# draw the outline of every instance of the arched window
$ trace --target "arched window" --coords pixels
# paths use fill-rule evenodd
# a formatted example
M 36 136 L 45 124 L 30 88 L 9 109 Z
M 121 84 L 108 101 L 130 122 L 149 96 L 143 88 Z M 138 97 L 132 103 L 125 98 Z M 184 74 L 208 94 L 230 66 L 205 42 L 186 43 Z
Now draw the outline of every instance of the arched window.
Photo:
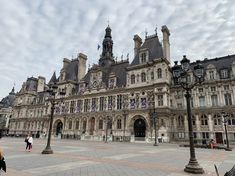
M 99 129 L 103 129 L 103 120 L 99 120 Z
M 135 84 L 135 75 L 133 73 L 131 76 L 131 84 Z
M 78 131 L 79 127 L 79 120 L 77 120 L 75 126 L 75 127 Z
M 208 125 L 208 118 L 204 113 L 201 117 L 201 125 L 206 126 Z
M 117 122 L 117 129 L 121 129 L 122 125 L 121 124 L 121 119 L 118 119 Z
M 146 75 L 143 71 L 143 73 L 141 73 L 141 80 L 142 82 L 146 82 Z
M 154 72 L 151 72 L 151 80 L 154 80 Z
M 162 78 L 162 70 L 163 69 L 159 68 L 157 70 L 157 75 L 158 79 Z
M 215 114 L 213 118 L 214 124 L 215 125 L 221 125 L 222 123 L 221 119 L 221 115 L 219 114 Z
M 235 125 L 235 118 L 233 114 L 230 114 L 228 118 L 228 125 Z
M 178 126 L 182 127 L 183 125 L 184 127 L 184 117 L 180 115 L 179 117 L 178 115 Z
M 86 120 L 84 120 L 83 123 L 83 131 L 85 134 L 86 128 Z
M 72 120 L 70 120 L 69 123 L 69 127 L 67 128 L 72 129 Z

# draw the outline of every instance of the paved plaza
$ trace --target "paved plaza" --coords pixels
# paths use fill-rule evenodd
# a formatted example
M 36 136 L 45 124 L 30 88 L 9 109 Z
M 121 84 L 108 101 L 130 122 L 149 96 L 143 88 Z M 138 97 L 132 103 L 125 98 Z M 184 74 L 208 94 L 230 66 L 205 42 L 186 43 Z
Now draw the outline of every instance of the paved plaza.
M 86 141 L 64 140 L 52 140 L 52 148 L 55 154 L 49 155 L 42 155 L 41 152 L 45 147 L 46 143 L 45 139 L 34 139 L 33 151 L 29 152 L 25 151 L 25 144 L 23 138 L 2 138 L 0 141 L 0 146 L 4 151 L 7 167 L 7 176 L 180 176 L 191 175 L 184 172 L 183 170 L 189 159 L 189 148 L 182 148 L 175 144 L 161 144 L 156 147 L 151 144 L 139 143 L 118 143 L 114 142 L 106 143 L 102 142 Z M 197 159 L 206 172 L 204 175 L 210 176 L 215 174 L 214 164 L 216 164 L 221 175 L 232 168 L 235 163 L 235 151 L 230 152 L 222 150 L 200 149 L 196 149 Z

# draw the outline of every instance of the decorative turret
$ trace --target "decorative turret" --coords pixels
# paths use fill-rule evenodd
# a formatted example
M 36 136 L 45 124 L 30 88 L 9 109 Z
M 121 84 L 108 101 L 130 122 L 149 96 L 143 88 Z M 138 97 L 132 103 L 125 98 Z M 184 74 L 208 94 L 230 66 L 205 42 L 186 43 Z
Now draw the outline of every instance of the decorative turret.
M 113 42 L 111 34 L 111 28 L 108 26 L 105 30 L 105 35 L 102 46 L 103 48 L 101 57 L 99 61 L 99 65 L 103 67 L 107 67 L 111 65 L 114 62 L 113 57 Z

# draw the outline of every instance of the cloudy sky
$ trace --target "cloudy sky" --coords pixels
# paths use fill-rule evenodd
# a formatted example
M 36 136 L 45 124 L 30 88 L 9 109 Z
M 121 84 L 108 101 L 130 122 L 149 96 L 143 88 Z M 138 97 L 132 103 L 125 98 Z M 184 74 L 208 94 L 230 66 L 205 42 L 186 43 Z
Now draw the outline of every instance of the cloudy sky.
M 15 83 L 16 91 L 19 91 L 23 82 L 30 76 L 38 77 L 38 75 L 44 76 L 48 82 L 54 70 L 58 73 L 62 66 L 62 61 L 64 57 L 69 58 L 75 57 L 77 53 L 82 52 L 88 56 L 88 64 L 92 64 L 97 62 L 101 51 L 97 49 L 97 45 L 102 42 L 104 35 L 104 30 L 109 24 L 112 29 L 112 33 L 114 44 L 114 55 L 120 58 L 122 54 L 125 56 L 130 52 L 130 60 L 132 60 L 133 54 L 133 38 L 134 34 L 139 34 L 143 39 L 147 30 L 149 35 L 154 33 L 155 28 L 158 27 L 158 36 L 162 38 L 160 29 L 162 25 L 167 25 L 171 33 L 170 40 L 172 61 L 181 59 L 185 53 L 192 60 L 218 57 L 231 54 L 235 54 L 235 1 L 231 0 L 166 0 L 162 1 L 148 0 L 74 0 L 0 0 L 0 98 L 6 97 Z

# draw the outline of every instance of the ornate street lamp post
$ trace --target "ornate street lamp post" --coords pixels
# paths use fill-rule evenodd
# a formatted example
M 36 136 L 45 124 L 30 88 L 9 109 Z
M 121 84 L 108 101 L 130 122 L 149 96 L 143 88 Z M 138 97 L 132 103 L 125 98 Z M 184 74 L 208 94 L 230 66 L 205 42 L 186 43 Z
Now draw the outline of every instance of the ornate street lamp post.
M 224 112 L 223 110 L 221 114 L 222 114 L 222 121 L 224 124 L 226 138 L 226 142 L 227 148 L 224 150 L 228 151 L 232 151 L 232 150 L 229 146 L 229 141 L 227 131 L 227 125 L 229 114 Z
M 189 74 L 190 66 L 190 60 L 187 59 L 185 55 L 184 55 L 182 60 L 181 61 L 181 65 L 178 65 L 176 61 L 175 64 L 172 68 L 173 74 L 173 76 L 175 84 L 179 84 L 186 91 L 185 98 L 186 96 L 187 109 L 188 127 L 189 133 L 190 153 L 190 158 L 189 162 L 185 167 L 184 171 L 186 172 L 198 174 L 204 173 L 204 171 L 202 167 L 198 164 L 195 153 L 194 140 L 193 133 L 192 120 L 191 107 L 190 103 L 191 95 L 190 93 L 192 89 L 196 84 L 201 84 L 204 80 L 204 69 L 200 63 L 200 61 L 197 61 L 195 66 L 193 68 L 194 81 L 193 83 L 190 79 L 190 72 Z
M 55 106 L 56 102 L 55 100 L 55 96 L 57 92 L 58 86 L 55 84 L 54 84 L 48 88 L 50 89 L 46 91 L 49 93 L 49 97 L 48 100 L 50 101 L 51 105 L 51 109 L 49 129 L 48 138 L 46 147 L 42 152 L 42 154 L 53 154 L 53 150 L 52 150 L 50 145 L 51 141 L 51 135 L 52 129 L 53 119 Z M 60 92 L 60 95 L 65 95 L 65 93 L 64 92 Z
M 108 116 L 106 116 L 106 125 L 105 138 L 105 143 L 109 142 L 108 141 L 108 129 L 109 129 L 111 124 L 110 123 L 110 117 Z
M 125 134 L 126 126 L 126 118 L 128 114 L 128 111 L 124 109 L 123 111 L 124 121 L 124 125 L 123 138 L 124 143 L 126 140 Z

